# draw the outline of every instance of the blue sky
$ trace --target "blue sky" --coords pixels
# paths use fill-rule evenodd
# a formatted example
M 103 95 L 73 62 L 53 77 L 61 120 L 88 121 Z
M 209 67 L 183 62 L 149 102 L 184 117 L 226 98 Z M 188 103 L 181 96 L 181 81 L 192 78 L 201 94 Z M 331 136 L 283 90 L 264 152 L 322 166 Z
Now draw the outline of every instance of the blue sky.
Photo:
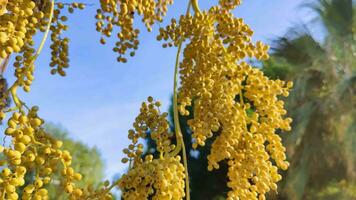
M 128 145 L 127 130 L 131 128 L 132 123 L 138 112 L 141 103 L 150 95 L 157 99 L 162 101 L 164 110 L 169 107 L 170 98 L 172 94 L 174 61 L 176 48 L 162 49 L 160 43 L 155 40 L 157 25 L 151 34 L 143 30 L 140 38 L 141 44 L 136 56 L 126 64 L 117 63 L 110 43 L 104 47 L 98 43 L 99 35 L 95 30 L 94 14 L 98 5 L 96 4 L 74 14 L 70 16 L 68 24 L 70 28 L 67 34 L 70 38 L 70 54 L 71 64 L 66 77 L 52 76 L 48 67 L 49 59 L 48 40 L 44 50 L 36 63 L 35 79 L 30 94 L 21 93 L 20 97 L 29 105 L 38 105 L 40 109 L 40 114 L 46 121 L 60 124 L 68 130 L 72 138 L 81 141 L 90 146 L 95 146 L 99 149 L 106 164 L 106 176 L 111 178 L 114 174 L 122 173 L 126 166 L 120 163 L 122 156 L 122 149 Z M 288 28 L 301 21 L 310 21 L 310 11 L 300 9 L 301 0 L 245 0 L 242 5 L 235 12 L 236 16 L 244 18 L 246 23 L 250 25 L 255 32 L 254 40 L 261 40 L 267 43 L 272 39 L 285 33 Z M 176 0 L 175 4 L 170 7 L 166 21 L 185 12 L 187 1 Z M 217 1 L 200 2 L 202 9 L 206 8 Z M 11 83 L 13 71 L 9 68 L 5 74 Z M 139 25 L 142 31 L 143 26 Z

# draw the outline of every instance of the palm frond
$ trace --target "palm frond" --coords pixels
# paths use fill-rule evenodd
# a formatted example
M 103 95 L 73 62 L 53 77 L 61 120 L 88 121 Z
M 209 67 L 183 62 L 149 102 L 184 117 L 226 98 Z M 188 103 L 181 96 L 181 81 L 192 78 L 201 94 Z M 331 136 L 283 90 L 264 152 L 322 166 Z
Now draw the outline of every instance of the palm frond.
M 320 43 L 316 41 L 306 26 L 307 25 L 301 25 L 290 29 L 287 34 L 283 37 L 278 38 L 272 42 L 272 50 L 274 55 L 286 59 L 290 63 L 301 68 L 307 67 L 307 66 L 312 64 L 312 62 L 315 58 L 324 54 L 325 53 Z
M 352 36 L 353 32 L 352 28 L 354 23 L 354 12 L 353 8 L 355 3 L 353 0 L 319 0 L 315 3 L 310 3 L 304 4 L 304 6 L 310 8 L 317 13 L 318 18 L 322 24 L 326 27 L 330 36 L 334 38 L 339 38 L 348 37 Z

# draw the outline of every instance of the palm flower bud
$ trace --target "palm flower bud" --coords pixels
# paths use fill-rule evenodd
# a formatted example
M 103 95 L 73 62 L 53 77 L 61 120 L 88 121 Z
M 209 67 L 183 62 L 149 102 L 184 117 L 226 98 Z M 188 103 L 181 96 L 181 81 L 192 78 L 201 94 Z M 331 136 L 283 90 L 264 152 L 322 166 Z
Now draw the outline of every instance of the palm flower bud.
M 166 118 L 168 113 L 160 113 L 159 109 L 160 103 L 156 101 L 151 97 L 148 97 L 148 102 L 142 103 L 140 113 L 136 118 L 133 129 L 129 131 L 129 138 L 133 143 L 126 149 L 123 152 L 129 156 L 122 159 L 123 163 L 130 162 L 130 168 L 127 174 L 126 174 L 119 180 L 118 185 L 123 193 L 122 197 L 125 199 L 146 199 L 150 197 L 154 199 L 181 199 L 185 196 L 184 187 L 185 169 L 180 160 L 180 156 L 170 155 L 170 152 L 173 151 L 170 139 L 172 135 L 169 131 L 169 124 Z M 145 138 L 150 136 L 156 144 L 159 155 L 159 158 L 154 158 L 154 156 L 149 154 L 142 158 L 141 153 L 138 153 L 138 150 L 142 149 L 143 145 L 138 143 L 138 138 Z M 133 156 L 128 155 L 133 154 Z
M 100 40 L 101 45 L 106 43 L 105 38 L 111 37 L 115 28 L 118 27 L 120 30 L 114 35 L 117 39 L 113 51 L 118 54 L 117 61 L 123 63 L 127 62 L 126 56 L 130 50 L 129 56 L 134 56 L 139 44 L 138 36 L 140 31 L 134 27 L 134 20 L 135 14 L 142 16 L 142 21 L 145 25 L 148 31 L 152 31 L 152 25 L 156 22 L 161 22 L 166 14 L 168 5 L 172 4 L 174 0 L 163 0 L 155 1 L 157 0 L 139 1 L 110 1 L 100 0 L 100 6 L 95 17 L 97 21 L 96 26 L 96 30 L 101 33 L 102 37 Z
M 280 179 L 278 175 L 278 168 L 285 170 L 289 167 L 286 161 L 285 151 L 280 138 L 276 133 L 276 129 L 289 130 L 291 119 L 285 117 L 285 112 L 283 101 L 279 100 L 279 96 L 288 96 L 288 91 L 293 85 L 279 80 L 270 80 L 257 68 L 253 67 L 245 60 L 249 58 L 260 60 L 268 59 L 268 46 L 259 41 L 255 43 L 252 42 L 253 31 L 241 18 L 237 18 L 231 13 L 232 9 L 239 5 L 240 1 L 228 1 L 220 0 L 219 5 L 202 12 L 196 12 L 195 16 L 189 15 L 181 16 L 178 22 L 172 20 L 171 24 L 161 29 L 157 39 L 166 41 L 165 46 L 172 44 L 179 46 L 183 40 L 186 44 L 183 53 L 184 57 L 179 66 L 181 85 L 178 91 L 178 102 L 179 110 L 182 115 L 189 115 L 187 107 L 193 105 L 193 118 L 187 121 L 192 131 L 193 148 L 205 145 L 206 140 L 215 135 L 208 159 L 208 170 L 219 169 L 219 163 L 227 161 L 229 166 L 228 175 L 229 179 L 228 186 L 231 190 L 228 194 L 228 199 L 249 199 L 264 198 L 265 193 L 276 188 L 276 184 Z

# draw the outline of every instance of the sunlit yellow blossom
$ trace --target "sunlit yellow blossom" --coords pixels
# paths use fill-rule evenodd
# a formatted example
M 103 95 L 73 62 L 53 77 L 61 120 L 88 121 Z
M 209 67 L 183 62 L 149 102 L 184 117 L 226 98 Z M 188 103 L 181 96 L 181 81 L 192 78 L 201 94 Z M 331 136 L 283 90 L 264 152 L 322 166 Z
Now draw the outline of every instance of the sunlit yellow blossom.
M 134 28 L 134 18 L 136 14 L 142 16 L 142 21 L 150 32 L 152 29 L 152 25 L 156 22 L 161 22 L 166 14 L 168 5 L 173 3 L 173 0 L 122 0 L 116 1 L 100 0 L 100 7 L 97 11 L 96 20 L 97 18 L 96 30 L 101 33 L 103 37 L 100 39 L 100 43 L 105 44 L 106 42 L 105 37 L 111 37 L 115 28 L 118 27 L 120 30 L 113 36 L 118 39 L 113 50 L 118 54 L 117 61 L 125 63 L 127 60 L 126 56 L 128 51 L 130 56 L 134 56 L 139 44 L 138 36 L 140 31 L 139 29 Z
M 290 131 L 292 119 L 287 117 L 281 96 L 288 96 L 293 83 L 276 80 L 270 80 L 257 68 L 253 67 L 250 60 L 265 60 L 269 58 L 268 54 L 269 46 L 259 41 L 252 42 L 253 30 L 240 18 L 236 18 L 231 11 L 240 4 L 240 0 L 219 0 L 218 5 L 201 12 L 196 0 L 190 0 L 195 15 L 190 14 L 190 10 L 178 20 L 172 19 L 169 25 L 159 30 L 158 40 L 165 40 L 163 47 L 178 46 L 178 51 L 174 82 L 174 118 L 175 134 L 171 133 L 166 113 L 160 111 L 161 104 L 150 97 L 142 104 L 140 112 L 128 133 L 131 144 L 123 150 L 122 162 L 128 164 L 128 172 L 114 182 L 105 181 L 96 187 L 90 186 L 80 188 L 75 184 L 83 177 L 71 167 L 72 159 L 71 153 L 61 148 L 63 143 L 53 138 L 43 128 L 44 120 L 38 116 L 38 107 L 29 107 L 17 97 L 17 89 L 21 88 L 28 93 L 34 77 L 34 64 L 49 34 L 51 39 L 51 73 L 66 76 L 64 69 L 69 66 L 68 49 L 69 39 L 63 36 L 63 32 L 68 30 L 66 13 L 73 13 L 75 9 L 84 9 L 85 5 L 81 3 L 63 3 L 52 0 L 35 1 L 31 0 L 0 0 L 0 61 L 7 61 L 12 54 L 16 54 L 13 64 L 15 77 L 14 82 L 0 98 L 3 103 L 10 96 L 15 106 L 4 111 L 5 106 L 1 102 L 0 117 L 1 122 L 8 115 L 7 127 L 4 133 L 10 141 L 10 145 L 0 146 L 0 151 L 3 155 L 0 161 L 0 198 L 12 200 L 48 199 L 47 186 L 52 182 L 53 174 L 61 173 L 58 184 L 67 192 L 70 200 L 95 199 L 112 200 L 111 189 L 118 186 L 121 190 L 123 198 L 128 200 L 145 199 L 164 200 L 189 198 L 189 180 L 184 140 L 180 130 L 178 111 L 183 115 L 189 115 L 188 106 L 193 108 L 193 118 L 188 121 L 192 134 L 194 148 L 205 145 L 206 141 L 214 137 L 208 158 L 208 170 L 218 169 L 221 162 L 227 162 L 229 179 L 227 186 L 232 189 L 227 193 L 227 199 L 252 199 L 265 200 L 265 194 L 271 190 L 277 190 L 277 183 L 282 178 L 277 169 L 287 170 L 289 164 L 286 160 L 285 150 L 280 137 L 276 132 L 280 130 Z M 106 44 L 104 37 L 110 37 L 116 28 L 120 29 L 116 33 L 117 40 L 113 51 L 118 53 L 118 62 L 127 62 L 127 54 L 134 56 L 139 44 L 139 30 L 134 28 L 134 15 L 140 15 L 149 32 L 154 23 L 162 21 L 172 0 L 100 0 L 100 8 L 95 16 L 97 20 L 96 29 L 103 36 L 99 42 Z M 140 142 L 149 136 L 155 144 L 157 155 L 148 154 L 144 157 L 144 145 Z M 43 32 L 44 36 L 36 51 L 34 40 L 37 32 Z M 184 44 L 183 59 L 179 60 L 180 49 Z M 177 78 L 178 72 L 181 81 L 179 91 Z M 29 174 L 33 178 L 29 180 L 25 179 Z M 179 152 L 182 152 L 183 166 Z
M 193 106 L 193 119 L 189 120 L 188 124 L 192 130 L 193 147 L 204 146 L 207 139 L 217 135 L 214 140 L 208 158 L 208 170 L 218 169 L 220 162 L 227 160 L 229 167 L 228 175 L 229 179 L 228 186 L 232 189 L 228 194 L 228 199 L 263 199 L 265 194 L 272 189 L 276 191 L 276 183 L 282 178 L 278 173 L 278 167 L 284 170 L 288 168 L 286 160 L 285 149 L 281 143 L 281 139 L 276 133 L 277 129 L 290 130 L 291 119 L 283 117 L 286 113 L 283 101 L 279 100 L 279 96 L 288 96 L 288 91 L 293 84 L 277 80 L 269 80 L 258 68 L 254 68 L 247 62 L 246 58 L 268 59 L 268 46 L 260 42 L 253 43 L 251 38 L 253 31 L 239 18 L 234 17 L 230 10 L 239 4 L 239 1 L 219 1 L 220 5 L 212 7 L 208 11 L 198 12 L 193 15 L 181 16 L 178 23 L 174 20 L 165 28 L 160 29 L 160 35 L 156 38 L 166 40 L 165 46 L 174 45 L 178 46 L 181 41 L 186 42 L 183 61 L 179 64 L 181 83 L 178 95 L 179 110 L 182 115 L 189 115 L 186 106 Z
M 80 180 L 81 176 L 80 174 L 74 172 L 70 166 L 72 157 L 70 156 L 69 152 L 61 150 L 58 144 L 62 142 L 51 137 L 50 134 L 46 133 L 42 127 L 44 121 L 37 116 L 38 108 L 33 106 L 27 113 L 23 112 L 14 112 L 8 121 L 8 127 L 5 131 L 5 134 L 11 138 L 12 147 L 2 147 L 4 152 L 4 156 L 3 160 L 7 167 L 2 170 L 1 175 L 0 192 L 4 195 L 5 199 L 18 199 L 17 189 L 25 185 L 25 176 L 31 173 L 35 173 L 36 178 L 32 181 L 26 183 L 24 190 L 23 199 L 40 198 L 48 198 L 48 192 L 45 188 L 50 182 L 52 175 L 62 169 L 62 184 L 75 186 L 75 181 Z M 72 191 L 67 192 L 72 193 Z
M 180 156 L 172 156 L 168 153 L 174 149 L 174 145 L 171 145 L 170 137 L 173 135 L 169 132 L 169 124 L 166 118 L 168 113 L 159 113 L 160 102 L 154 102 L 153 97 L 149 97 L 147 102 L 142 103 L 139 116 L 137 116 L 134 125 L 134 130 L 130 130 L 128 137 L 132 142 L 127 149 L 124 149 L 124 153 L 128 156 L 123 159 L 123 163 L 130 162 L 130 168 L 127 174 L 123 175 L 118 184 L 123 193 L 122 197 L 126 200 L 145 199 L 151 198 L 156 200 L 165 199 L 179 200 L 185 196 L 184 189 L 185 168 L 184 167 L 180 160 Z M 150 136 L 157 146 L 157 150 L 160 154 L 159 158 L 154 158 L 153 155 L 147 155 L 143 160 L 142 156 L 143 150 L 142 151 L 143 145 L 137 142 L 139 138 L 145 138 Z
M 131 168 L 127 174 L 123 175 L 119 183 L 119 186 L 123 193 L 122 196 L 125 200 L 147 199 L 151 196 L 153 200 L 167 199 L 178 200 L 183 199 L 184 195 L 184 179 L 185 175 L 183 166 L 180 162 L 180 157 L 173 157 L 162 158 L 151 160 L 153 159 L 148 158 L 142 163 L 135 165 Z

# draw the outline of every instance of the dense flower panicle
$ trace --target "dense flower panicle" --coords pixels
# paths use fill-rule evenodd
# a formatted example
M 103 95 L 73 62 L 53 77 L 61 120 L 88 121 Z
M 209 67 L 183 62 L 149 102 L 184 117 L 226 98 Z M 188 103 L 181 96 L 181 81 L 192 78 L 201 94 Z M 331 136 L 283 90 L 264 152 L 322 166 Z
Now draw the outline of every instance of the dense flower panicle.
M 132 162 L 133 160 L 133 165 L 138 165 L 144 162 L 142 158 L 143 150 L 143 145 L 139 141 L 140 137 L 142 139 L 149 137 L 151 137 L 153 141 L 155 141 L 160 157 L 164 157 L 176 147 L 172 144 L 170 139 L 173 135 L 170 131 L 169 123 L 167 120 L 168 112 L 161 113 L 159 109 L 161 105 L 159 101 L 154 101 L 152 97 L 148 97 L 148 102 L 143 102 L 141 106 L 139 115 L 137 116 L 133 125 L 134 129 L 128 130 L 128 137 L 132 143 L 129 147 L 123 150 L 126 155 L 127 156 L 121 160 L 125 163 L 128 161 Z
M 193 147 L 204 146 L 206 140 L 216 134 L 208 160 L 208 170 L 219 169 L 219 162 L 227 160 L 229 165 L 229 181 L 228 186 L 232 189 L 228 194 L 228 199 L 264 199 L 266 194 L 270 189 L 276 190 L 276 183 L 282 178 L 278 173 L 278 167 L 284 170 L 289 167 L 286 160 L 285 149 L 281 142 L 281 138 L 275 133 L 277 129 L 290 130 L 291 119 L 283 117 L 286 113 L 283 101 L 279 100 L 277 96 L 288 96 L 288 90 L 292 87 L 292 83 L 288 83 L 278 80 L 269 80 L 259 69 L 251 67 L 245 58 L 268 59 L 268 52 L 269 47 L 261 42 L 252 43 L 251 38 L 253 31 L 239 18 L 235 18 L 230 11 L 240 3 L 239 1 L 225 1 L 221 0 L 219 5 L 201 13 L 197 13 L 193 16 L 189 15 L 181 16 L 178 23 L 174 20 L 165 29 L 161 28 L 157 39 L 167 41 L 163 46 L 177 46 L 181 41 L 186 42 L 183 61 L 179 64 L 181 83 L 178 95 L 179 110 L 182 115 L 189 115 L 186 106 L 193 106 L 193 117 L 188 123 L 193 132 Z
M 136 135 L 140 136 L 141 138 L 145 138 L 149 130 L 149 136 L 156 142 L 157 150 L 161 153 L 167 153 L 174 149 L 174 145 L 171 145 L 170 137 L 172 137 L 172 133 L 169 131 L 170 126 L 167 120 L 168 113 L 165 112 L 161 114 L 159 110 L 160 104 L 158 101 L 154 102 L 152 97 L 148 97 L 148 103 L 144 102 L 140 109 L 140 114 L 136 117 L 135 122 L 133 125 L 135 129 Z M 135 136 L 134 138 L 133 142 L 135 142 Z M 132 130 L 129 132 L 132 133 Z
M 29 31 L 27 27 L 35 26 L 32 20 L 35 14 L 34 10 L 36 6 L 34 2 L 30 0 L 9 1 L 2 1 L 1 2 L 0 28 L 0 58 L 5 58 L 9 55 L 14 52 L 16 53 L 20 52 L 25 43 L 26 37 L 27 32 Z
M 51 74 L 55 74 L 57 73 L 62 76 L 66 75 L 64 68 L 68 68 L 69 66 L 68 50 L 69 38 L 67 37 L 63 37 L 63 32 L 67 30 L 68 26 L 64 24 L 69 18 L 63 14 L 65 7 L 69 13 L 73 13 L 77 9 L 81 9 L 81 10 L 85 8 L 85 4 L 79 3 L 73 2 L 75 3 L 67 4 L 61 3 L 57 3 L 53 15 L 52 24 L 50 28 L 51 32 L 51 39 L 52 43 L 50 47 L 51 49 L 51 58 L 50 67 L 52 67 Z
M 109 181 L 104 181 L 97 186 L 89 185 L 83 188 L 75 188 L 72 193 L 69 197 L 70 200 L 112 200 L 113 198 L 113 196 L 111 192 L 110 193 L 111 188 L 110 183 Z
M 127 149 L 122 150 L 128 156 L 122 159 L 123 164 L 124 163 L 130 162 L 130 169 L 119 181 L 118 186 L 123 192 L 122 197 L 127 200 L 144 199 L 150 198 L 159 200 L 164 199 L 170 200 L 173 199 L 181 199 L 185 196 L 184 189 L 184 181 L 185 175 L 184 166 L 181 164 L 179 156 L 171 156 L 169 153 L 176 147 L 171 144 L 170 138 L 172 135 L 169 131 L 169 124 L 166 118 L 168 113 L 160 113 L 159 109 L 160 103 L 154 101 L 152 97 L 149 97 L 147 102 L 142 103 L 139 116 L 137 116 L 134 125 L 133 123 L 134 129 L 129 131 L 128 137 L 132 142 Z M 139 143 L 139 138 L 145 138 L 150 136 L 156 144 L 159 154 L 159 158 L 155 158 L 150 154 L 142 158 L 143 150 L 143 145 Z
M 152 156 L 150 155 L 145 158 L 144 162 L 131 168 L 127 174 L 123 175 L 119 183 L 119 188 L 123 191 L 122 196 L 124 200 L 149 199 L 150 196 L 154 200 L 179 200 L 183 199 L 184 195 L 184 179 L 185 175 L 184 170 L 184 166 L 180 162 L 180 156 L 172 157 L 168 157 L 156 159 L 152 160 Z
M 16 58 L 13 64 L 15 68 L 15 75 L 17 79 L 17 84 L 24 89 L 24 91 L 28 92 L 33 81 L 34 61 L 36 58 L 36 54 L 34 38 L 37 32 L 46 32 L 49 23 L 50 23 L 51 37 L 52 42 L 51 47 L 52 53 L 50 67 L 57 67 L 51 70 L 52 75 L 58 72 L 62 76 L 66 75 L 63 69 L 68 67 L 68 38 L 61 38 L 62 31 L 69 28 L 61 22 L 68 20 L 66 16 L 60 15 L 61 9 L 68 6 L 68 10 L 71 14 L 74 8 L 84 9 L 84 4 L 73 3 L 69 4 L 56 3 L 55 6 L 52 21 L 49 22 L 52 9 L 52 4 L 50 0 L 36 2 L 29 0 L 20 0 L 18 1 L 10 1 L 6 4 L 6 11 L 0 17 L 0 59 L 4 59 L 11 55 L 17 53 Z
M 226 10 L 230 10 L 234 9 L 241 4 L 241 0 L 219 0 L 219 4 L 221 7 L 221 9 Z
M 24 112 L 14 112 L 8 121 L 8 127 L 4 133 L 11 138 L 11 146 L 8 147 L 0 146 L 0 149 L 4 156 L 0 161 L 2 168 L 0 175 L 0 194 L 4 199 L 15 200 L 19 198 L 19 188 L 25 185 L 22 195 L 22 199 L 48 199 L 48 192 L 46 187 L 52 180 L 52 175 L 57 172 L 62 171 L 62 180 L 58 180 L 65 189 L 71 195 L 75 189 L 75 181 L 80 180 L 82 176 L 74 171 L 71 166 L 72 158 L 69 152 L 61 149 L 62 142 L 53 138 L 41 127 L 44 122 L 37 114 L 38 108 L 33 106 L 27 114 Z M 25 176 L 34 174 L 34 179 L 25 183 Z
M 114 36 L 118 38 L 113 51 L 118 54 L 117 61 L 120 62 L 127 62 L 127 50 L 130 56 L 134 56 L 139 44 L 138 36 L 140 31 L 134 27 L 134 18 L 135 14 L 142 16 L 142 21 L 150 32 L 152 28 L 152 25 L 156 22 L 161 22 L 166 14 L 168 5 L 172 4 L 174 0 L 100 0 L 101 7 L 97 11 L 96 20 L 97 18 L 96 30 L 102 34 L 100 41 L 104 45 L 106 42 L 105 37 L 111 37 L 115 27 L 119 27 L 120 31 Z
M 58 21 L 66 21 L 66 17 L 60 14 L 61 9 L 68 6 L 68 12 L 72 13 L 74 8 L 84 9 L 84 4 L 73 3 L 69 4 L 55 3 L 49 0 L 41 1 L 24 0 L 12 1 L 8 1 L 0 0 L 0 60 L 5 59 L 4 65 L 7 65 L 7 60 L 11 54 L 16 54 L 14 63 L 16 80 L 1 97 L 1 102 L 5 101 L 10 95 L 16 107 L 7 109 L 1 109 L 1 120 L 5 119 L 5 114 L 11 115 L 8 121 L 5 135 L 12 138 L 8 147 L 0 146 L 0 150 L 4 155 L 0 163 L 3 169 L 0 179 L 0 197 L 3 199 L 18 199 L 21 193 L 21 199 L 48 199 L 48 193 L 46 186 L 53 181 L 59 182 L 68 194 L 69 199 L 76 199 L 83 195 L 82 189 L 75 187 L 75 181 L 81 180 L 81 174 L 75 172 L 71 166 L 71 162 L 72 158 L 69 152 L 65 150 L 61 150 L 62 142 L 51 137 L 49 133 L 46 133 L 42 127 L 44 121 L 37 116 L 38 107 L 29 108 L 17 97 L 17 90 L 20 86 L 28 93 L 33 80 L 34 62 L 42 48 L 42 42 L 37 52 L 34 47 L 34 37 L 38 31 L 43 32 L 52 31 L 51 38 L 53 42 L 51 46 L 52 52 L 52 60 L 58 59 L 66 62 L 64 66 L 57 63 L 58 68 L 57 72 L 64 76 L 63 70 L 59 67 L 67 67 L 68 62 L 67 53 L 68 49 L 66 45 L 59 47 L 58 41 L 62 40 L 60 34 L 68 27 Z M 63 175 L 57 180 L 53 180 L 53 173 L 60 173 Z M 25 183 L 24 176 L 32 178 Z M 67 42 L 67 38 L 62 39 Z

